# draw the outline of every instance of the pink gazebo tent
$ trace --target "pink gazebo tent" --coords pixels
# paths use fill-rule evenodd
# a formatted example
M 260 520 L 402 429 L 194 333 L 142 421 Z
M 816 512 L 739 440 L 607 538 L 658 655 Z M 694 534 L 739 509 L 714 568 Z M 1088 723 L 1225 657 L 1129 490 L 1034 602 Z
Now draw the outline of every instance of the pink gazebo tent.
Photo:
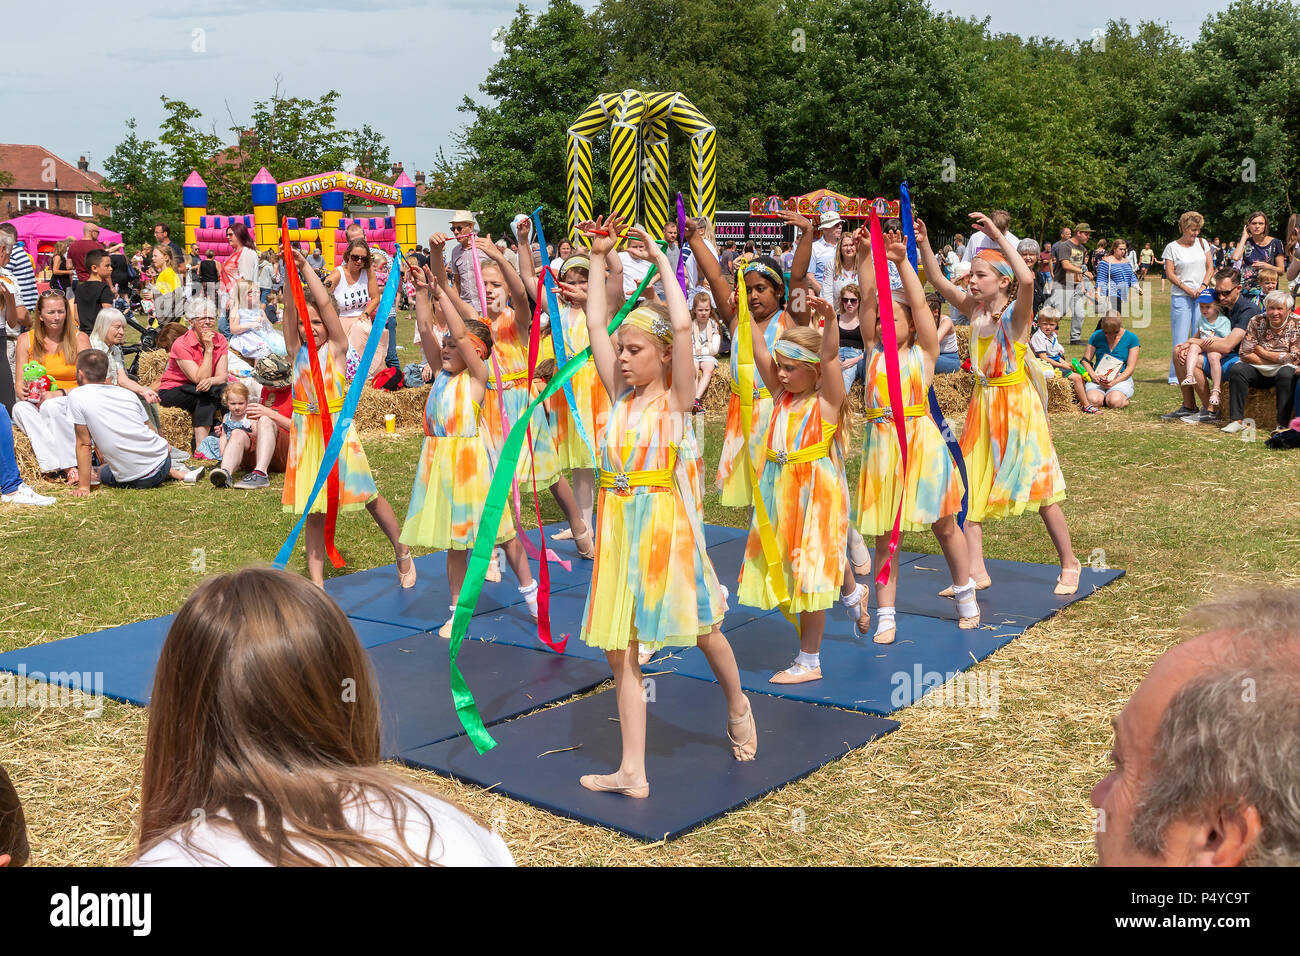
M 55 215 L 44 211 L 37 211 L 9 220 L 17 230 L 18 236 L 34 260 L 40 255 L 49 256 L 57 242 L 70 238 L 79 239 L 83 237 L 85 224 L 83 220 Z M 123 235 L 100 225 L 99 240 L 105 247 L 122 241 Z

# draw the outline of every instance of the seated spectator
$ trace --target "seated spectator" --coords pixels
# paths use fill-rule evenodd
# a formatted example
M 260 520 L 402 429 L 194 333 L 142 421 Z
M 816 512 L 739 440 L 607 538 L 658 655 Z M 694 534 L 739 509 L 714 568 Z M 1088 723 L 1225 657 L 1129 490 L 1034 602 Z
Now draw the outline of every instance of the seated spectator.
M 28 841 L 24 815 L 20 799 L 6 771 L 0 765 L 0 867 L 20 867 L 25 865 L 30 857 L 30 847 Z
M 721 344 L 717 315 L 711 295 L 705 292 L 696 293 L 692 304 L 694 357 L 697 376 L 696 396 L 693 410 L 697 413 L 704 411 L 702 400 L 718 364 L 718 354 Z
M 1230 321 L 1222 314 L 1214 290 L 1206 289 L 1201 292 L 1197 299 L 1198 311 L 1197 326 L 1187 340 L 1186 357 L 1186 372 L 1182 385 L 1195 385 L 1195 369 L 1201 364 L 1202 341 L 1226 338 L 1231 330 Z M 1209 351 L 1205 355 L 1211 385 L 1208 406 L 1209 411 L 1216 414 L 1220 403 L 1223 370 L 1222 361 L 1223 357 L 1219 352 Z
M 380 709 L 372 666 L 344 613 L 327 595 L 300 576 L 268 568 L 250 568 L 202 582 L 175 616 L 157 664 L 143 767 L 139 848 L 135 866 L 400 865 L 514 865 L 504 841 L 458 808 L 418 789 L 381 765 Z M 237 692 L 238 687 L 257 687 L 257 693 Z
M 286 359 L 273 356 L 256 363 L 252 377 L 263 387 L 260 401 L 248 403 L 246 415 L 253 423 L 249 447 L 245 449 L 243 458 L 235 467 L 249 472 L 243 479 L 234 483 L 233 488 L 243 490 L 265 488 L 269 486 L 268 472 L 283 473 L 287 467 L 292 410 L 292 367 Z
M 271 291 L 267 297 L 263 310 L 269 323 L 273 325 L 281 322 L 281 312 L 279 306 L 279 292 Z
M 1066 359 L 1065 346 L 1059 342 L 1058 334 L 1061 315 L 1060 310 L 1050 305 L 1044 307 L 1037 316 L 1036 327 L 1030 338 L 1029 348 L 1048 377 L 1068 377 L 1073 371 L 1073 367 Z
M 124 315 L 118 309 L 102 309 L 96 320 L 90 339 L 90 346 L 106 354 L 109 362 L 108 381 L 135 393 L 142 403 L 154 431 L 160 431 L 161 425 L 158 409 L 159 397 L 156 391 L 139 384 L 126 371 L 121 344 L 125 336 L 126 324 Z
M 229 349 L 242 356 L 247 362 L 252 363 L 271 354 L 285 356 L 286 349 L 282 333 L 274 329 L 262 307 L 253 307 L 251 292 L 249 307 L 232 311 L 230 317 L 231 336 L 229 340 Z
M 936 323 L 940 344 L 940 353 L 935 364 L 935 374 L 945 374 L 960 371 L 961 363 L 958 340 L 951 317 L 941 315 L 943 299 L 936 291 L 926 294 L 927 303 Z
M 1134 393 L 1133 375 L 1136 369 L 1140 350 L 1139 338 L 1130 330 L 1123 329 L 1123 317 L 1113 312 L 1103 318 L 1101 327 L 1091 335 L 1082 360 L 1091 380 L 1085 384 L 1086 406 L 1120 409 L 1126 406 Z
M 204 472 L 201 467 L 190 470 L 173 464 L 170 445 L 161 435 L 151 429 L 142 407 L 134 394 L 108 382 L 108 356 L 97 349 L 87 349 L 79 354 L 76 368 L 79 387 L 68 399 L 69 413 L 75 428 L 79 483 L 72 493 L 76 497 L 89 495 L 93 479 L 107 487 L 154 488 L 170 478 L 192 484 Z M 96 471 L 91 465 L 92 445 L 102 464 Z
M 191 414 L 193 421 L 194 449 L 198 447 L 211 431 L 220 408 L 228 371 L 228 344 L 226 338 L 216 331 L 215 309 L 209 301 L 201 299 L 191 301 L 194 312 L 192 327 L 171 344 L 168 362 L 159 383 L 158 392 L 162 406 L 183 408 Z
M 956 265 L 952 282 L 963 291 L 967 290 L 969 285 L 971 266 L 971 262 L 963 260 Z M 950 305 L 949 310 L 949 317 L 955 326 L 969 326 L 970 322 L 968 316 L 963 315 Z
M 75 484 L 78 479 L 74 429 L 68 414 L 67 395 L 77 387 L 75 364 L 79 351 L 89 347 L 89 339 L 69 317 L 67 299 L 57 291 L 49 290 L 38 297 L 33 328 L 19 338 L 16 350 L 14 388 L 19 400 L 13 408 L 13 422 L 29 437 L 41 473 L 66 472 L 68 483 Z M 43 368 L 45 375 L 54 380 L 48 390 L 24 380 L 24 367 L 29 364 Z
M 1230 388 L 1230 421 L 1221 431 L 1231 434 L 1244 430 L 1245 407 L 1250 388 L 1275 389 L 1277 412 L 1277 431 L 1285 430 L 1293 414 L 1297 377 L 1297 367 L 1300 363 L 1300 318 L 1291 312 L 1293 300 L 1287 292 L 1275 291 L 1264 298 L 1265 312 L 1250 319 L 1239 349 L 1240 361 L 1233 365 L 1229 374 Z
M 1223 268 L 1214 275 L 1215 294 L 1223 314 L 1228 318 L 1230 329 L 1226 337 L 1203 338 L 1197 343 L 1202 353 L 1217 352 L 1221 357 L 1221 372 L 1226 375 L 1239 359 L 1238 351 L 1250 319 L 1260 313 L 1241 293 L 1241 273 L 1235 268 Z M 1183 407 L 1193 409 L 1180 419 L 1187 424 L 1218 423 L 1217 407 L 1211 411 L 1209 386 L 1207 382 L 1209 371 L 1209 360 L 1203 355 L 1200 366 L 1193 368 L 1195 382 L 1191 385 L 1182 385 Z M 1174 347 L 1173 360 L 1175 368 L 1185 367 L 1190 342 L 1185 341 Z M 1197 412 L 1196 407 L 1198 397 L 1203 407 Z
M 1092 791 L 1091 804 L 1100 811 L 1096 839 L 1099 863 L 1104 866 L 1300 866 L 1300 813 L 1296 798 L 1300 761 L 1300 590 L 1268 589 L 1216 602 L 1194 612 L 1198 635 L 1169 649 L 1159 658 L 1114 722 L 1113 769 Z
M 19 473 L 14 446 L 11 421 L 8 411 L 0 403 L 0 503 L 7 504 L 39 506 L 46 506 L 54 504 L 54 498 L 38 494 L 23 481 Z

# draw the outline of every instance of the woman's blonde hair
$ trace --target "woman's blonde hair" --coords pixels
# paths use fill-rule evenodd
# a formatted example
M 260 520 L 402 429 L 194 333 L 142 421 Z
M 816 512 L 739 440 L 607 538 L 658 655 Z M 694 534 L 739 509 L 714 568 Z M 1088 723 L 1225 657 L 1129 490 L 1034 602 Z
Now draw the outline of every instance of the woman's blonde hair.
M 815 354 L 820 354 L 822 343 L 822 333 L 810 326 L 794 326 L 781 332 L 776 341 L 788 341 Z M 836 434 L 836 441 L 842 453 L 846 445 L 848 436 L 852 429 L 852 409 L 847 389 L 839 409 L 839 418 Z M 820 375 L 825 374 L 820 363 L 806 363 L 814 366 Z
M 77 322 L 72 321 L 69 300 L 60 292 L 54 291 L 39 296 L 35 310 L 36 312 L 29 339 L 30 344 L 29 361 L 41 363 L 50 353 L 45 350 L 43 327 L 40 321 L 45 305 L 50 302 L 64 305 L 64 322 L 58 350 L 69 366 L 75 365 L 78 352 L 77 335 L 79 327 Z
M 435 838 L 430 813 L 401 791 L 412 786 L 380 767 L 380 711 L 371 664 L 345 615 L 330 598 L 304 578 L 274 569 L 254 567 L 204 580 L 182 607 L 170 628 L 157 665 L 143 766 L 139 855 L 171 837 L 188 840 L 188 829 L 200 809 L 207 824 L 243 839 L 251 849 L 273 865 L 304 866 L 337 859 L 364 865 L 431 864 Z M 385 843 L 353 825 L 348 809 L 369 817 L 388 816 L 399 844 Z M 404 834 L 408 818 L 422 818 L 429 830 L 426 845 L 410 847 Z
M 169 245 L 161 243 L 154 247 L 153 252 L 162 255 L 170 267 L 174 267 L 176 264 L 174 254 Z
M 1188 211 L 1180 216 L 1178 222 L 1180 233 L 1186 231 L 1192 226 L 1204 226 L 1204 218 L 1199 212 L 1193 211 Z

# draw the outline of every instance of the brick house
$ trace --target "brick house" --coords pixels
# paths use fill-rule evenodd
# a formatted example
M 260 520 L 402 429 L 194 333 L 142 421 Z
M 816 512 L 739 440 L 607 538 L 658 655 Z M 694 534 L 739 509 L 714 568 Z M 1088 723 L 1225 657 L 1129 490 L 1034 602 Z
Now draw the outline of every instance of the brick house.
M 0 189 L 0 220 L 10 219 L 38 209 L 55 214 L 84 220 L 101 219 L 109 214 L 102 175 L 89 170 L 85 157 L 80 157 L 76 165 L 70 164 L 39 145 L 0 144 L 0 169 L 12 176 L 12 181 Z

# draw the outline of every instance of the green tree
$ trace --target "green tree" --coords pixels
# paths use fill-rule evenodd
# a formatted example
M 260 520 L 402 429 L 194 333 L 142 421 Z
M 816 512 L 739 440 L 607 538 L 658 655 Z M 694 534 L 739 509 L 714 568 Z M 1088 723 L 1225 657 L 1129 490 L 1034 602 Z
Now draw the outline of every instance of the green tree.
M 362 177 L 379 180 L 391 174 L 391 164 L 389 148 L 383 137 L 367 123 L 351 136 L 347 149 L 350 159 L 355 160 L 356 166 L 353 172 Z
M 180 237 L 183 233 L 181 217 L 180 182 L 173 176 L 167 151 L 158 143 L 141 137 L 137 134 L 135 118 L 127 120 L 127 135 L 104 163 L 106 177 L 103 184 L 109 191 L 108 204 L 112 213 L 104 222 L 109 228 L 122 233 L 128 246 L 145 241 L 152 241 L 154 224 L 161 223 L 169 225 L 173 237 Z

